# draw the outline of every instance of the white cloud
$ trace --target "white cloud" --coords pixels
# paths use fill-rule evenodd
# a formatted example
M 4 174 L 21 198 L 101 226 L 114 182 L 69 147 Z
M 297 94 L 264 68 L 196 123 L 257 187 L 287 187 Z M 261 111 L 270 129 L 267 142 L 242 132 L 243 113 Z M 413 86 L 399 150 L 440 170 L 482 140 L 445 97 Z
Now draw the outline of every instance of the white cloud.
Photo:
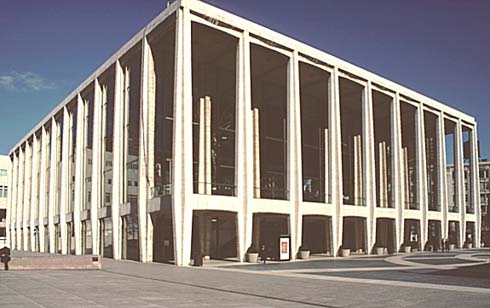
M 16 72 L 14 71 L 10 73 L 5 75 L 0 75 L 0 88 L 8 90 L 31 90 L 35 91 L 56 89 L 56 85 L 52 82 L 40 76 L 39 74 L 31 72 Z

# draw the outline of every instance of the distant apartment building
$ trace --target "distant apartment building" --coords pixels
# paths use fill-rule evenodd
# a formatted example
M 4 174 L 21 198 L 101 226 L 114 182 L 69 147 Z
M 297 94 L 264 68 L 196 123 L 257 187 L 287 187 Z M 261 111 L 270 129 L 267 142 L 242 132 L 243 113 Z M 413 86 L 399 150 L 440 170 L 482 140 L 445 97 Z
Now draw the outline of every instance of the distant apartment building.
M 479 162 L 479 181 L 481 217 L 481 241 L 486 247 L 490 247 L 490 171 L 490 159 L 481 159 Z M 454 199 L 455 195 L 454 190 L 454 166 L 450 164 L 447 168 L 447 183 L 448 195 L 454 198 L 449 200 L 449 211 L 456 211 Z M 464 182 L 465 190 L 465 195 L 464 199 L 466 204 L 470 201 L 469 190 L 470 184 L 468 180 L 469 170 L 469 164 L 464 164 L 465 184 Z
M 7 156 L 0 155 L 0 249 L 6 245 L 6 222 L 7 200 L 9 188 L 8 181 L 9 157 Z

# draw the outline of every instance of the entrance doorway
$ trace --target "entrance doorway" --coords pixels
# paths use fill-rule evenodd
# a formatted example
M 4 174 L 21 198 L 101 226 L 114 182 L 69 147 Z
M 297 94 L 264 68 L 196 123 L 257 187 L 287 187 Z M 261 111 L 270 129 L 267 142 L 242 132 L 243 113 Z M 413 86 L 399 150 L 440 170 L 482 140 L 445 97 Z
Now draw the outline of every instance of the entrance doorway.
M 332 240 L 331 242 L 332 232 L 331 217 L 318 215 L 304 215 L 303 218 L 302 245 L 308 247 L 306 248 L 310 250 L 311 254 L 332 254 Z
M 157 262 L 168 263 L 174 262 L 174 244 L 173 225 L 172 212 L 163 210 L 162 211 L 151 213 L 151 218 L 153 225 L 153 262 Z
M 428 223 L 428 241 L 427 246 L 425 250 L 432 250 L 436 251 L 441 249 L 441 240 L 442 236 L 441 231 L 441 222 L 436 220 L 429 220 Z
M 265 247 L 265 255 L 273 260 L 279 260 L 279 239 L 281 235 L 289 234 L 289 215 L 285 214 L 269 214 L 255 213 L 253 217 L 252 243 L 259 252 L 263 244 Z
M 421 249 L 420 240 L 420 222 L 419 220 L 411 219 L 405 219 L 404 224 L 404 246 L 410 246 L 413 252 L 414 251 L 419 250 Z
M 362 217 L 343 217 L 343 240 L 342 244 L 343 248 L 348 248 L 354 253 L 366 253 L 366 243 L 367 239 L 366 234 L 366 219 Z
M 236 222 L 237 218 L 237 214 L 233 212 L 219 211 L 198 211 L 193 212 L 193 223 L 191 257 L 201 256 L 207 259 L 232 259 L 237 260 L 237 226 Z
M 386 218 L 378 218 L 376 221 L 376 247 L 383 247 L 388 249 L 388 253 L 392 254 L 397 251 L 396 247 L 395 236 L 395 220 Z
M 460 239 L 460 233 L 459 235 L 460 229 L 459 222 L 457 221 L 449 221 L 448 236 L 448 240 L 450 245 L 451 244 L 455 245 L 455 247 L 460 248 L 460 243 L 459 245 Z

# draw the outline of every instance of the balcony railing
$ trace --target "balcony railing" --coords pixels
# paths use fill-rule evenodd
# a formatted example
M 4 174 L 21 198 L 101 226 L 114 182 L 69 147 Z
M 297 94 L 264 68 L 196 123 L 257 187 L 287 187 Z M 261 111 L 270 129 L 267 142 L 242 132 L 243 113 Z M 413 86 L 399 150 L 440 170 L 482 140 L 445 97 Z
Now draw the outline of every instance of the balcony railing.
M 151 188 L 151 197 L 153 198 L 157 197 L 170 196 L 172 192 L 172 184 L 161 184 L 163 185 L 158 185 Z
M 236 185 L 227 183 L 223 183 L 211 182 L 213 183 L 201 182 L 196 181 L 192 183 L 194 184 L 194 190 L 197 194 L 198 192 L 199 185 L 207 186 L 205 185 L 211 185 L 211 195 L 237 196 L 236 195 Z

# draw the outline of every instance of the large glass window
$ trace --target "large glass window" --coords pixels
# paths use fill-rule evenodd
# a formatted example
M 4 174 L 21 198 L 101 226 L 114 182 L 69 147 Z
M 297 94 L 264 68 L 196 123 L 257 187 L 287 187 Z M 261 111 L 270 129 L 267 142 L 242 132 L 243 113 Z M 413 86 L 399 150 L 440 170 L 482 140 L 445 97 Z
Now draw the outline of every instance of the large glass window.
M 115 67 L 113 64 L 99 79 L 101 88 L 102 126 L 102 146 L 101 150 L 102 156 L 102 168 L 103 172 L 102 181 L 103 201 L 101 202 L 101 206 L 110 206 L 111 204 L 113 173 L 113 142 L 114 120 L 114 100 L 115 78 Z
M 69 187 L 69 200 L 68 205 L 66 208 L 67 213 L 73 212 L 74 205 L 75 183 L 75 174 L 76 152 L 77 128 L 77 107 L 76 102 L 72 102 L 72 104 L 68 107 L 69 119 L 69 161 L 68 165 L 69 169 L 68 171 Z
M 123 99 L 124 105 L 123 113 L 124 125 L 123 135 L 124 145 L 124 173 L 123 180 L 123 201 L 131 204 L 137 206 L 139 193 L 138 183 L 139 175 L 139 139 L 140 117 L 140 92 L 141 70 L 141 45 L 138 45 L 130 50 L 121 63 L 124 75 Z
M 303 196 L 303 201 L 318 202 L 329 202 L 328 194 L 326 190 L 327 176 L 325 167 L 326 159 L 325 152 L 328 145 L 328 129 L 328 84 L 330 76 L 329 73 L 314 66 L 300 62 L 299 66 L 300 74 L 301 123 L 302 145 Z
M 173 132 L 174 90 L 175 52 L 175 16 L 172 16 L 159 26 L 149 35 L 148 39 L 152 52 L 154 67 L 155 102 L 154 123 L 154 161 L 153 170 L 154 180 L 152 192 L 152 196 L 161 196 L 171 194 L 172 172 Z
M 377 207 L 386 208 L 394 208 L 392 185 L 392 180 L 393 176 L 392 169 L 392 128 L 391 130 L 392 119 L 391 115 L 393 98 L 376 90 L 372 91 L 373 109 L 374 131 L 375 172 L 376 186 L 376 201 Z
M 83 196 L 82 209 L 86 210 L 90 209 L 91 199 L 91 189 L 92 167 L 92 161 L 93 153 L 92 155 L 93 145 L 93 128 L 94 106 L 93 84 L 92 82 L 82 94 L 83 105 L 84 115 L 83 131 L 84 143 L 84 154 L 83 187 Z
M 456 147 L 455 140 L 455 135 L 456 123 L 447 119 L 444 120 L 445 134 L 445 140 L 446 162 L 446 170 L 447 198 L 448 212 L 458 212 L 458 205 L 456 201 L 456 171 L 454 161 Z
M 55 152 L 56 158 L 56 194 L 55 211 L 55 215 L 60 215 L 60 206 L 62 201 L 61 198 L 61 189 L 62 167 L 62 161 L 63 157 L 62 156 L 63 140 L 62 136 L 63 132 L 63 116 L 62 114 L 55 118 L 56 132 L 56 154 Z
M 194 193 L 235 196 L 235 126 L 236 92 L 236 71 L 238 39 L 223 32 L 210 28 L 198 23 L 192 23 L 192 56 L 193 86 L 193 129 Z
M 49 200 L 50 188 L 50 178 L 51 162 L 50 164 L 51 158 L 51 126 L 45 126 L 46 136 L 46 140 L 45 138 L 46 143 L 44 144 L 46 153 L 45 158 L 46 156 L 45 164 L 46 168 L 45 179 L 45 202 L 43 205 L 43 217 L 48 217 Z
M 288 142 L 287 138 L 288 70 L 289 57 L 267 48 L 252 43 L 250 48 L 251 64 L 251 84 L 253 132 L 254 158 L 254 194 L 256 198 L 275 199 L 288 199 L 287 180 L 287 156 Z
M 365 199 L 363 193 L 363 158 L 362 119 L 362 98 L 364 86 L 343 77 L 339 78 L 340 90 L 341 135 L 343 186 L 343 203 L 349 205 L 365 205 Z
M 438 168 L 439 168 L 437 137 L 437 127 L 438 117 L 433 113 L 424 110 L 425 147 L 426 162 L 428 207 L 429 211 L 440 211 L 439 188 Z
M 464 176 L 465 190 L 464 190 L 466 198 L 465 199 L 465 203 L 466 213 L 474 214 L 475 210 L 473 202 L 473 164 L 472 147 L 474 143 L 472 131 L 472 129 L 468 127 L 463 125 L 462 130 L 464 162 Z
M 417 108 L 411 104 L 401 101 L 400 104 L 401 129 L 402 141 L 402 172 L 403 180 L 405 209 L 419 209 L 417 191 L 418 180 L 417 173 L 418 175 L 417 163 L 416 144 L 417 140 L 416 133 Z

